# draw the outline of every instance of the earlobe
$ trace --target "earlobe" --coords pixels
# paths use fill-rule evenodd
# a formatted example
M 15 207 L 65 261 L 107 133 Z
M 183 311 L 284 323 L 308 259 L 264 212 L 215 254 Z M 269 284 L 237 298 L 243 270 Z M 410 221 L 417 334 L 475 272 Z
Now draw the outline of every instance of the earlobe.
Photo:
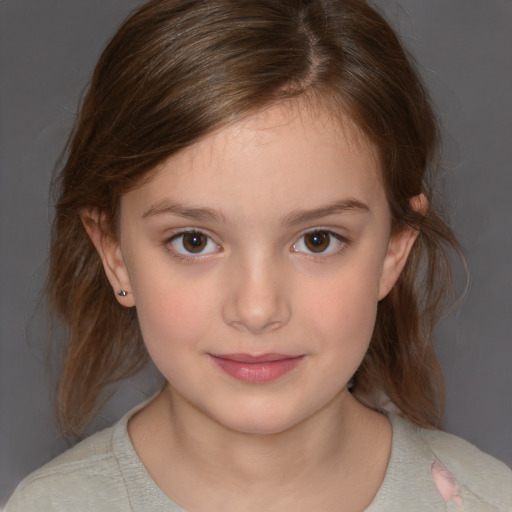
M 126 307 L 131 307 L 135 305 L 132 289 L 129 276 L 119 242 L 117 238 L 108 232 L 106 225 L 106 217 L 104 213 L 95 208 L 91 208 L 83 211 L 81 215 L 81 219 L 85 229 L 96 249 L 101 259 L 107 277 L 113 289 L 113 292 L 120 304 Z
M 420 232 L 417 228 L 408 226 L 391 236 L 385 258 L 379 284 L 378 300 L 383 299 L 391 290 L 398 279 L 406 263 L 414 243 Z M 420 214 L 425 215 L 428 209 L 428 202 L 425 195 L 421 194 L 412 198 L 410 202 L 413 209 Z

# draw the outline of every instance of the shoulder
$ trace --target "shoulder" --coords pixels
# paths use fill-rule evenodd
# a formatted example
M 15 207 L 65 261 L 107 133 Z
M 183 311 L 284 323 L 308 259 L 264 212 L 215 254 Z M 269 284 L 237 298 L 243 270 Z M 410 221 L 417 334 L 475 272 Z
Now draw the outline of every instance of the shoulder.
M 21 482 L 10 499 L 4 512 L 59 511 L 70 510 L 77 512 L 84 510 L 108 510 L 113 512 L 130 509 L 122 504 L 127 504 L 127 493 L 114 449 L 114 437 L 121 424 L 117 424 L 88 438 L 62 454 L 30 475 Z
M 464 510 L 473 510 L 473 506 L 480 510 L 506 512 L 512 511 L 512 470 L 502 462 L 483 452 L 475 446 L 459 437 L 439 430 L 431 430 L 417 427 L 403 420 L 394 419 L 393 424 L 400 424 L 399 429 L 409 445 L 408 450 L 418 463 L 423 464 L 428 471 L 431 482 L 441 497 L 446 503 L 451 502 L 462 506 Z
M 483 452 L 479 448 L 459 437 L 442 431 L 421 429 L 422 436 L 438 462 L 437 471 L 443 466 L 451 474 L 460 485 L 495 506 L 507 505 L 507 510 L 512 510 L 512 470 L 502 462 Z M 432 473 L 436 473 L 436 465 L 434 464 Z

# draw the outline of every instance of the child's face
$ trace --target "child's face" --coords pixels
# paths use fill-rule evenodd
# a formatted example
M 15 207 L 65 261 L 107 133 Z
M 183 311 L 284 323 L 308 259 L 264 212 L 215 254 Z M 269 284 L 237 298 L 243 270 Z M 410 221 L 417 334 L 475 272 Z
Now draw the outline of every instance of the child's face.
M 266 433 L 283 431 L 331 405 L 338 408 L 346 396 L 345 386 L 360 364 L 370 342 L 378 301 L 388 293 L 402 268 L 415 235 L 410 230 L 390 240 L 390 216 L 378 169 L 376 152 L 348 122 L 342 130 L 325 116 L 277 105 L 206 138 L 170 159 L 156 171 L 155 178 L 122 197 L 120 217 L 120 246 L 105 244 L 105 263 L 114 289 L 130 290 L 129 296 L 118 298 L 125 306 L 135 304 L 147 350 L 175 393 L 179 393 L 194 410 L 224 426 L 243 432 Z

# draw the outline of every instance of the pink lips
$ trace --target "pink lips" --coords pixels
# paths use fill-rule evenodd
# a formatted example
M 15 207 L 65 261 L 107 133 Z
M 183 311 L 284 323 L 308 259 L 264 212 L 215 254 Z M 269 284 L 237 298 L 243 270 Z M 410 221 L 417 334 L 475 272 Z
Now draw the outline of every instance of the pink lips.
M 229 375 L 243 382 L 252 383 L 264 383 L 273 381 L 279 378 L 295 368 L 305 356 L 294 356 L 272 353 L 256 356 L 245 354 L 228 354 L 216 355 L 210 354 L 211 359 L 225 372 Z

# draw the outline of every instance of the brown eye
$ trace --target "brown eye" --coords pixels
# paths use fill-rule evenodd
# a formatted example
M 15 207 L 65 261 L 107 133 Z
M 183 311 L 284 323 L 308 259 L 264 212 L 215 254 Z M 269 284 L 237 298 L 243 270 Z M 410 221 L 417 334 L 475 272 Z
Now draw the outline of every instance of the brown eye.
M 348 245 L 347 239 L 338 233 L 328 230 L 320 229 L 307 232 L 302 235 L 293 246 L 292 249 L 295 252 L 303 253 L 311 255 L 326 256 L 337 253 L 338 252 Z
M 173 251 L 179 255 L 188 256 L 192 257 L 194 255 L 201 256 L 220 251 L 220 248 L 210 237 L 203 233 L 198 231 L 185 231 L 187 232 L 182 232 L 175 235 L 168 241 Z
M 328 248 L 330 244 L 330 234 L 325 231 L 315 231 L 304 235 L 304 242 L 306 246 L 311 252 L 318 253 L 324 252 Z
M 183 234 L 183 246 L 188 252 L 193 253 L 198 253 L 203 251 L 207 244 L 207 237 L 201 233 L 195 232 L 191 232 Z

